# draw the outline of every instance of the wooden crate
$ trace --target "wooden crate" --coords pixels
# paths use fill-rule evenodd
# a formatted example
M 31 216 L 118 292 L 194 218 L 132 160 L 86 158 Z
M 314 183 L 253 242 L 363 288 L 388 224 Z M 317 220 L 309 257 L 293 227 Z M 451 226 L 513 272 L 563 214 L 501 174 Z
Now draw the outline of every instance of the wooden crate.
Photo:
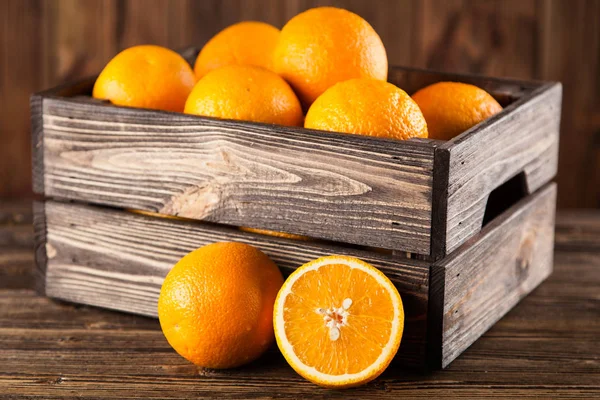
M 473 83 L 489 91 L 506 107 L 502 112 L 447 142 L 424 139 L 399 141 L 262 124 L 213 119 L 175 113 L 119 107 L 89 99 L 95 78 L 34 95 L 31 100 L 33 147 L 34 191 L 49 197 L 127 208 L 139 209 L 230 225 L 270 229 L 335 241 L 404 251 L 436 259 L 445 256 L 481 230 L 489 194 L 511 178 L 520 177 L 524 192 L 530 195 L 556 175 L 562 89 L 560 83 L 529 83 L 500 79 L 455 75 L 392 67 L 388 79 L 410 93 L 430 83 L 441 80 L 457 80 Z
M 49 200 L 36 203 L 34 219 L 37 246 L 36 255 L 41 291 L 50 297 L 149 316 L 157 317 L 157 301 L 163 278 L 177 261 L 191 250 L 216 241 L 238 241 L 256 246 L 270 256 L 286 275 L 305 262 L 324 255 L 341 254 L 356 256 L 378 267 L 393 281 L 402 296 L 406 317 L 404 336 L 396 362 L 408 366 L 445 367 L 551 273 L 556 193 L 555 184 L 551 183 L 536 193 L 521 200 L 484 227 L 481 231 L 449 256 L 434 263 L 325 243 L 299 241 L 243 232 L 234 228 L 192 221 L 152 217 L 109 208 Z
M 395 284 L 403 297 L 407 321 L 397 363 L 413 366 L 445 367 L 551 272 L 556 186 L 548 183 L 556 174 L 561 94 L 561 85 L 446 74 L 392 67 L 389 80 L 410 93 L 438 80 L 455 80 L 473 83 L 491 92 L 506 108 L 499 114 L 447 142 L 424 139 L 398 141 L 253 123 L 221 120 L 173 113 L 112 106 L 89 98 L 94 78 L 31 96 L 32 115 L 34 190 L 49 199 L 36 205 L 36 254 L 41 291 L 52 297 L 156 317 L 156 302 L 163 277 L 181 256 L 202 245 L 224 239 L 250 243 L 268 253 L 286 274 L 306 261 L 328 254 L 352 254 L 379 267 Z M 312 236 L 316 241 L 302 242 L 238 231 L 237 226 L 249 226 Z M 176 220 L 129 213 L 126 207 L 187 218 Z M 370 250 L 373 246 L 391 250 L 389 255 Z

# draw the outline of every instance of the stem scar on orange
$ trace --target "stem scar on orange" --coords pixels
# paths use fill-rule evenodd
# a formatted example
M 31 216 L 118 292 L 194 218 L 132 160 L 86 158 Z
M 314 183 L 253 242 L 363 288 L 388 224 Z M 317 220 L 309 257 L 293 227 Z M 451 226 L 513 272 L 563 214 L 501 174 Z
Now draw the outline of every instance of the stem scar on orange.
M 277 343 L 284 356 L 293 369 L 306 379 L 325 387 L 340 388 L 356 386 L 372 381 L 387 368 L 399 348 L 404 326 L 404 314 L 401 297 L 394 286 L 384 274 L 372 266 L 356 258 L 336 255 L 317 259 L 302 266 L 289 276 L 279 292 L 274 307 L 274 326 Z

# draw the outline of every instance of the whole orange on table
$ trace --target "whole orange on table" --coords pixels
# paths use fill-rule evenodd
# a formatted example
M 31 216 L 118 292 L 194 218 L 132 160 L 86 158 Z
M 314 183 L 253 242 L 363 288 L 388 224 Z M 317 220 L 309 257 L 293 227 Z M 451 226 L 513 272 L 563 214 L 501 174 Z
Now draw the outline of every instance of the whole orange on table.
M 231 25 L 220 32 L 209 40 L 200 52 L 195 62 L 194 71 L 198 79 L 202 77 L 212 70 L 227 65 L 252 65 L 272 69 L 273 53 L 278 40 L 280 31 L 273 26 L 262 22 L 246 21 Z
M 196 80 L 193 72 L 190 66 L 182 56 L 171 50 L 163 47 L 150 45 L 142 45 L 128 48 L 117 55 L 107 64 L 96 80 L 92 94 L 94 98 L 109 100 L 115 105 L 182 112 L 187 98 L 195 84 Z
M 317 97 L 334 84 L 353 78 L 369 78 L 387 80 L 388 64 L 386 51 L 379 36 L 367 21 L 350 11 L 333 7 L 320 7 L 308 10 L 292 18 L 282 29 L 274 54 L 274 69 L 291 84 L 305 106 L 310 106 Z
M 272 318 L 274 301 L 283 281 L 282 275 L 278 268 L 268 256 L 250 245 L 232 242 L 222 242 L 208 245 L 191 252 L 180 260 L 168 274 L 162 286 L 158 302 L 158 314 L 162 330 L 170 345 L 182 356 L 196 365 L 209 368 L 231 368 L 245 364 L 259 357 L 273 341 L 274 337 Z
M 288 83 L 275 73 L 263 68 L 249 65 L 228 65 L 212 71 L 199 80 L 187 100 L 184 113 L 206 116 L 293 126 L 301 126 L 303 119 L 302 110 L 298 99 Z
M 412 97 L 420 108 L 427 122 L 430 139 L 449 140 L 490 117 L 502 111 L 501 105 L 489 94 L 484 90 L 474 85 L 457 82 L 438 82 L 416 92 Z

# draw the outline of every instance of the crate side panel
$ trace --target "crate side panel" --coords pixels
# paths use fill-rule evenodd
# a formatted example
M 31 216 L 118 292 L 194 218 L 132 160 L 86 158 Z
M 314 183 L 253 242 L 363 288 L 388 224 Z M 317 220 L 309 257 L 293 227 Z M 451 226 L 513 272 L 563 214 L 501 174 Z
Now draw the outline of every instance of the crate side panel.
M 190 251 L 209 243 L 220 241 L 238 241 L 258 247 L 271 257 L 286 275 L 307 261 L 329 254 L 346 254 L 358 257 L 376 266 L 392 280 L 401 294 L 406 314 L 405 331 L 398 360 L 400 364 L 423 366 L 425 362 L 427 311 L 429 276 L 429 263 L 400 258 L 320 243 L 295 241 L 242 232 L 236 229 L 204 223 L 149 217 L 124 211 L 105 209 L 99 207 L 46 201 L 48 265 L 45 291 L 50 297 L 155 317 L 157 313 L 157 301 L 162 281 L 170 269 L 179 259 Z
M 241 225 L 300 234 L 343 242 L 368 245 L 425 254 L 430 253 L 431 201 L 434 146 L 423 143 L 402 142 L 265 125 L 216 120 L 178 114 L 83 103 L 72 100 L 49 98 L 44 100 L 44 175 L 45 195 L 127 208 L 133 208 L 232 225 Z
M 434 265 L 432 273 L 432 282 L 442 282 L 445 287 L 431 288 L 431 298 L 440 296 L 444 300 L 440 343 L 431 342 L 432 346 L 441 345 L 441 364 L 444 368 L 450 363 L 547 277 L 551 274 L 553 261 L 554 227 L 556 196 L 556 185 L 552 183 L 539 192 L 520 202 L 509 213 L 502 216 L 478 236 L 473 238 L 452 255 Z M 441 280 L 435 277 L 442 275 Z
M 520 172 L 524 171 L 529 193 L 533 193 L 555 176 L 557 171 L 560 117 L 562 89 L 560 84 L 552 84 L 539 89 L 530 97 L 512 105 L 502 114 L 492 118 L 446 145 L 450 153 L 448 187 L 446 236 L 445 253 L 450 253 L 481 229 L 488 197 L 493 190 Z

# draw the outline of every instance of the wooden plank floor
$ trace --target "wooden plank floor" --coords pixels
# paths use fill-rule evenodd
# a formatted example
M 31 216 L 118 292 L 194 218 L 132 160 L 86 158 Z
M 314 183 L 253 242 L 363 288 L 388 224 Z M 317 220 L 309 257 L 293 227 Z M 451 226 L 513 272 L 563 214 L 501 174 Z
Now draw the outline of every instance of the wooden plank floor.
M 562 397 L 588 399 L 600 397 L 600 211 L 558 214 L 555 273 L 444 371 L 425 373 L 391 368 L 379 379 L 361 388 L 344 391 L 322 389 L 302 379 L 288 366 L 275 348 L 253 365 L 226 372 L 202 371 L 187 362 L 170 349 L 156 320 L 53 301 L 36 295 L 32 288 L 33 257 L 30 204 L 0 204 L 0 399 L 41 398 L 45 399 L 66 398 L 194 398 L 203 397 L 236 398 L 379 398 L 541 398 Z

